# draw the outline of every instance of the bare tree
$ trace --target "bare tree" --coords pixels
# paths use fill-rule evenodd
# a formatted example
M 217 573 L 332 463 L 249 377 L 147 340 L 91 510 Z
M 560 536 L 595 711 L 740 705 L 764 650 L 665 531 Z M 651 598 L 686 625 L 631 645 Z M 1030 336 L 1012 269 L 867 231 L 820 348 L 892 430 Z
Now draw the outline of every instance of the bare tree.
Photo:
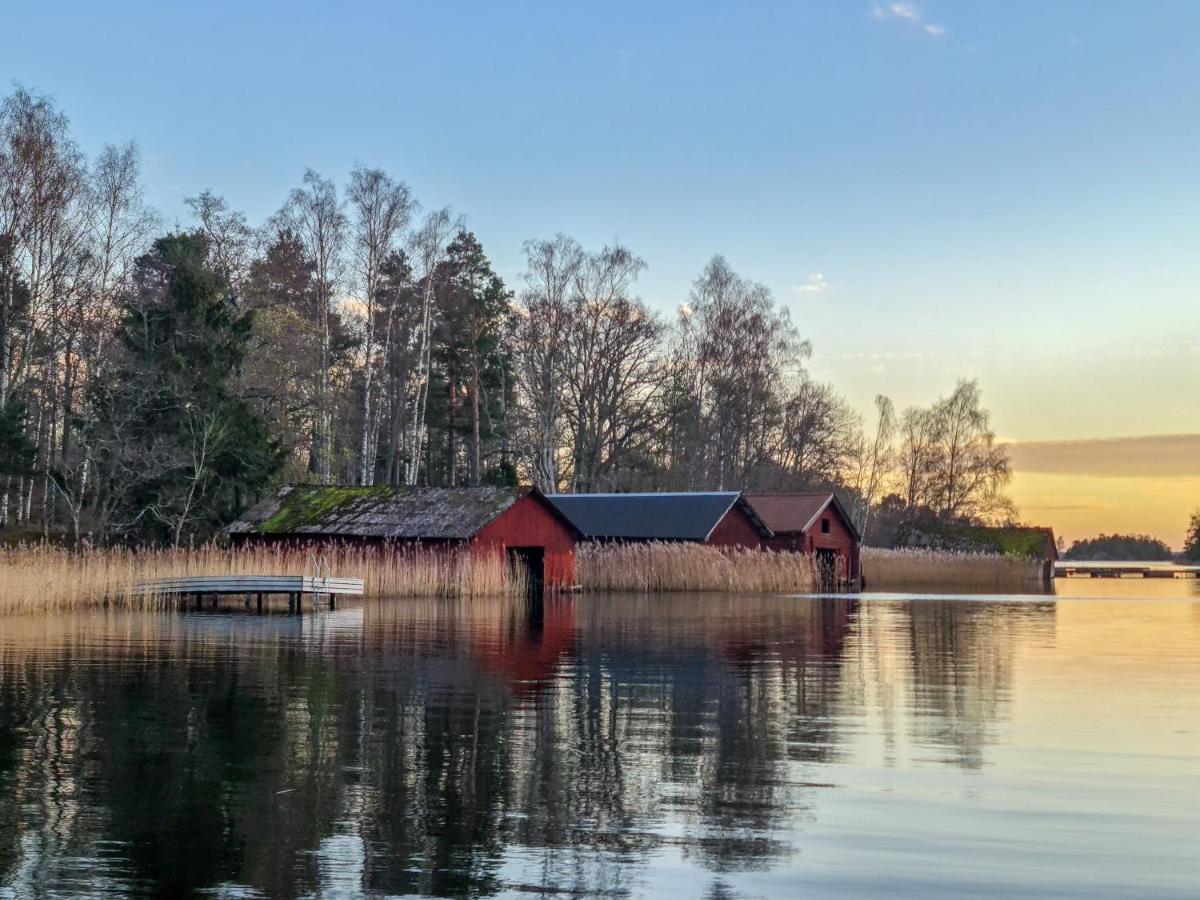
M 304 175 L 303 187 L 294 189 L 278 217 L 279 225 L 290 229 L 302 242 L 306 255 L 312 262 L 320 335 L 320 367 L 312 444 L 310 452 L 309 471 L 325 483 L 329 483 L 332 434 L 330 415 L 331 349 L 331 320 L 342 275 L 342 253 L 346 237 L 347 220 L 333 183 L 309 168 Z
M 646 264 L 619 244 L 585 256 L 575 273 L 569 314 L 563 336 L 564 366 L 564 412 L 572 440 L 572 491 L 585 492 L 615 488 L 619 470 L 636 466 L 636 455 L 652 437 L 658 420 L 658 403 L 662 382 L 660 349 L 665 326 L 641 301 L 631 295 L 633 283 Z
M 842 480 L 850 466 L 858 436 L 858 418 L 847 402 L 830 386 L 803 376 L 784 399 L 778 439 L 773 450 L 786 486 L 807 488 L 826 487 Z
M 935 468 L 937 464 L 939 429 L 937 418 L 932 410 L 910 407 L 903 412 L 899 423 L 898 474 L 900 491 L 907 509 L 913 511 L 929 507 L 932 500 Z
M 784 307 L 777 307 L 768 288 L 741 278 L 721 256 L 715 256 L 695 283 L 679 327 L 690 334 L 688 344 L 696 355 L 685 363 L 695 369 L 691 380 L 701 421 L 698 437 L 707 486 L 723 489 L 728 486 L 744 487 L 754 480 L 756 471 L 771 461 L 772 436 L 780 423 L 782 386 L 787 376 L 799 377 L 803 360 L 812 352 L 809 343 L 800 339 Z
M 873 436 L 861 435 L 858 441 L 853 480 L 854 498 L 852 516 L 860 535 L 866 534 L 871 514 L 883 484 L 894 464 L 893 440 L 896 428 L 894 406 L 888 397 L 880 394 L 875 396 L 876 424 Z
M 127 290 L 134 259 L 146 246 L 158 218 L 145 204 L 139 180 L 140 165 L 136 146 L 131 143 L 121 147 L 104 146 L 92 169 L 86 222 L 90 233 L 89 270 L 85 288 L 77 292 L 63 358 L 64 388 L 62 438 L 57 462 L 51 472 L 51 481 L 67 509 L 75 541 L 79 541 L 83 509 L 91 481 L 94 447 L 88 426 L 94 413 L 85 407 L 91 386 L 103 377 L 108 341 L 116 325 L 120 296 Z M 73 437 L 79 436 L 79 453 L 75 453 Z
M 997 514 L 1006 515 L 1011 513 L 1011 505 L 1000 496 L 1000 489 L 1009 481 L 1011 474 L 1006 447 L 997 445 L 990 424 L 990 414 L 981 406 L 981 393 L 977 382 L 964 380 L 958 383 L 953 393 L 934 407 L 940 441 L 938 458 L 939 466 L 935 474 L 935 510 L 940 517 L 947 520 L 988 518 Z
M 356 286 L 365 305 L 364 357 L 363 361 L 362 418 L 359 465 L 359 483 L 366 486 L 375 480 L 376 437 L 372 408 L 373 375 L 375 359 L 375 333 L 381 269 L 401 233 L 407 229 L 416 205 L 406 184 L 395 181 L 380 169 L 367 169 L 360 166 L 352 172 L 347 198 L 355 226 L 352 242 Z
M 551 492 L 558 490 L 560 476 L 558 458 L 562 425 L 565 360 L 564 343 L 571 318 L 571 291 L 584 261 L 583 249 L 572 239 L 560 234 L 549 240 L 526 242 L 525 288 L 521 295 L 521 318 L 517 335 L 517 377 L 525 415 L 526 451 L 532 482 L 541 490 Z
M 227 280 L 236 292 L 240 292 L 257 249 L 257 242 L 254 230 L 250 228 L 243 213 L 230 207 L 225 198 L 206 190 L 197 196 L 185 198 L 185 203 L 192 211 L 209 243 L 209 251 L 215 270 Z
M 900 422 L 899 475 L 901 492 L 909 513 L 931 515 L 947 521 L 1011 517 L 1016 511 L 1000 491 L 1011 477 L 1006 448 L 996 444 L 988 412 L 982 408 L 980 392 L 976 381 L 960 381 L 951 396 L 940 399 L 927 409 L 911 408 L 905 411 Z

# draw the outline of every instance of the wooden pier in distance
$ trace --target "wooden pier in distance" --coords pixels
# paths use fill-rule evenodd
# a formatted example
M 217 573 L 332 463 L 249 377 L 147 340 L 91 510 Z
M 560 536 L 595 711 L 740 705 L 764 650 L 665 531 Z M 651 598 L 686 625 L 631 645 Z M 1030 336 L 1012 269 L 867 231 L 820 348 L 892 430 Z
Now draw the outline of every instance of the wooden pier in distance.
M 303 597 L 311 596 L 315 605 L 326 599 L 330 609 L 334 608 L 336 596 L 364 594 L 364 579 L 303 576 L 269 576 L 235 575 L 231 576 L 199 576 L 151 580 L 137 584 L 138 590 L 145 594 L 159 596 L 176 596 L 182 599 L 193 599 L 199 608 L 204 597 L 216 598 L 223 595 L 244 595 L 249 606 L 251 598 L 255 598 L 258 611 L 262 612 L 264 597 L 271 595 L 284 595 L 288 597 L 289 611 L 300 612 Z
M 1193 579 L 1200 578 L 1200 566 L 1193 566 L 1163 563 L 1065 561 L 1061 560 L 1055 563 L 1055 576 L 1062 578 L 1158 578 L 1169 579 L 1176 578 Z

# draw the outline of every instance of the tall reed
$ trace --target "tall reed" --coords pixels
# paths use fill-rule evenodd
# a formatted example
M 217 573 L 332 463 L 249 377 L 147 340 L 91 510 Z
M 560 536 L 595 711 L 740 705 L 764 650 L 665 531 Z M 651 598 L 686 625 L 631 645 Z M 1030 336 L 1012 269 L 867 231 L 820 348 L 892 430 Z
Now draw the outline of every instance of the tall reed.
M 907 588 L 1028 590 L 1043 588 L 1043 560 L 992 554 L 964 553 L 923 549 L 888 549 L 864 547 L 861 555 L 863 575 L 868 591 Z
M 819 581 L 812 557 L 800 554 L 738 548 L 724 549 L 702 544 L 651 542 L 624 544 L 580 544 L 576 553 L 577 576 L 582 589 L 589 591 L 681 592 L 710 591 L 742 593 L 812 593 Z
M 212 546 L 183 550 L 142 550 L 110 549 L 75 552 L 59 547 L 40 544 L 0 548 L 0 612 L 66 609 L 102 605 L 146 606 L 161 603 L 162 599 L 139 589 L 138 584 L 150 580 L 205 575 L 313 575 L 310 549 L 263 546 L 229 549 Z M 521 595 L 525 588 L 522 574 L 512 571 L 503 556 L 489 555 L 473 558 L 464 551 L 441 552 L 418 548 L 400 548 L 387 554 L 363 548 L 329 547 L 319 551 L 326 559 L 333 577 L 363 577 L 366 596 L 465 597 Z

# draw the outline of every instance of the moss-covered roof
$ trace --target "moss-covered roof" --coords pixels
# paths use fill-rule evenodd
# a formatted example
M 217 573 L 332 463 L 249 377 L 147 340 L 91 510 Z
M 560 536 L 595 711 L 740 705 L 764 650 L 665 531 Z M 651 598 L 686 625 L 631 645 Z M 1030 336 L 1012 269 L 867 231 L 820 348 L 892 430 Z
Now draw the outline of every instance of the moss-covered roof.
M 897 532 L 895 543 L 897 547 L 917 547 L 968 552 L 985 552 L 1025 558 L 1058 558 L 1053 529 L 1030 526 L 1002 526 L 996 527 L 924 522 L 903 524 Z
M 229 527 L 230 534 L 253 534 L 277 536 L 295 535 L 402 539 L 465 539 L 471 537 L 515 502 L 519 496 L 517 489 L 504 487 L 442 488 L 296 485 L 283 488 L 277 495 L 251 509 L 242 519 Z

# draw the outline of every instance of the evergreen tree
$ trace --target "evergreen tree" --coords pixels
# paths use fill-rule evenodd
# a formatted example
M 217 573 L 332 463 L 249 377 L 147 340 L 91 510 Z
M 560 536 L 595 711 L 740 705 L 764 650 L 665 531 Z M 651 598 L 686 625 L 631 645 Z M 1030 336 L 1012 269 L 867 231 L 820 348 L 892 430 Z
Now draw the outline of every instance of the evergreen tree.
M 252 332 L 252 313 L 237 310 L 228 283 L 210 264 L 207 238 L 198 234 L 172 234 L 156 241 L 152 251 L 137 260 L 132 290 L 123 300 L 116 349 L 107 379 L 96 389 L 94 429 L 104 524 L 114 535 L 174 544 L 210 537 L 266 487 L 282 464 L 284 456 L 259 411 L 237 390 L 237 378 Z
M 27 409 L 24 403 L 19 401 L 11 401 L 0 408 L 0 476 L 6 477 L 30 475 L 33 470 L 36 453 L 36 447 L 29 437 L 26 428 Z
M 429 408 L 430 452 L 429 470 L 431 482 L 447 484 L 513 483 L 515 472 L 509 452 L 509 412 L 512 408 L 514 384 L 511 343 L 515 325 L 511 293 L 493 270 L 476 236 L 464 229 L 449 246 L 446 260 L 437 272 L 438 329 L 436 334 Z
M 1194 563 L 1200 563 L 1200 509 L 1191 516 L 1183 550 L 1183 556 L 1186 561 Z

